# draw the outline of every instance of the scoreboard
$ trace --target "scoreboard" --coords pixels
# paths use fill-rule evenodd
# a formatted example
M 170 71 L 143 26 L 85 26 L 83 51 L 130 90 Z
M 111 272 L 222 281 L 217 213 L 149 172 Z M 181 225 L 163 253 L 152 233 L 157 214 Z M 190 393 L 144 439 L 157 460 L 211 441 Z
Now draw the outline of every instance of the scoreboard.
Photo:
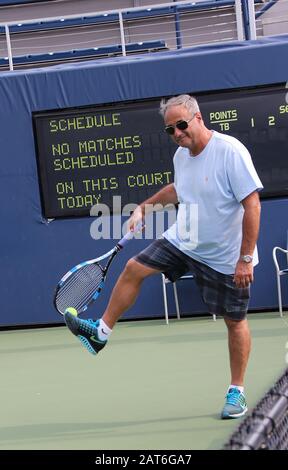
M 138 204 L 166 185 L 173 182 L 173 156 L 177 146 L 165 132 L 163 120 L 159 113 L 159 98 L 151 100 L 130 102 L 33 113 L 33 120 L 37 162 L 43 214 L 47 218 L 86 216 L 90 214 L 91 209 L 104 204 L 110 208 L 111 213 L 119 212 L 128 204 Z M 264 187 L 260 197 L 274 197 L 288 195 L 288 109 L 287 90 L 283 85 L 263 88 L 237 90 L 196 95 L 205 124 L 210 129 L 229 134 L 239 139 L 250 151 L 255 166 Z

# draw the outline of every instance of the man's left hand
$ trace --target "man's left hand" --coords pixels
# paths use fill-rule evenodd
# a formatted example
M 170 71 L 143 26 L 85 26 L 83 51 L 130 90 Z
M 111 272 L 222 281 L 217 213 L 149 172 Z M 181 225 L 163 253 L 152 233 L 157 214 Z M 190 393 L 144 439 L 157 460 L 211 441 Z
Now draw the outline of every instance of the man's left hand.
M 237 263 L 235 272 L 234 277 L 234 281 L 237 287 L 240 288 L 244 288 L 249 286 L 249 284 L 253 282 L 253 270 L 254 272 L 252 261 L 251 263 L 247 263 L 243 261 L 239 260 Z

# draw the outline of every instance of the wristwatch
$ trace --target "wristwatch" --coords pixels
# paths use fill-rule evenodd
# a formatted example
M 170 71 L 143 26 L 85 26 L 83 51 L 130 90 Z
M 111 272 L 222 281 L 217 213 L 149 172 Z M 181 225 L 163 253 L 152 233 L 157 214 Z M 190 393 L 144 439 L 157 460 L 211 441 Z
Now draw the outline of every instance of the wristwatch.
M 246 263 L 251 263 L 253 260 L 253 256 L 249 255 L 242 255 L 241 257 L 240 255 L 240 260 Z

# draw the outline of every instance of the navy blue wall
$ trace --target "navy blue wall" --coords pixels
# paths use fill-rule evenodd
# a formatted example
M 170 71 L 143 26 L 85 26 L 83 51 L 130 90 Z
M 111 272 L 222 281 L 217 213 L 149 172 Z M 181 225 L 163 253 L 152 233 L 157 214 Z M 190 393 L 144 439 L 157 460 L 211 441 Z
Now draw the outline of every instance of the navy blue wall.
M 62 322 L 62 318 L 55 312 L 52 304 L 53 290 L 58 279 L 71 266 L 84 259 L 96 256 L 111 248 L 113 241 L 94 241 L 90 235 L 91 218 L 56 220 L 49 223 L 42 219 L 35 154 L 31 112 L 36 111 L 102 103 L 107 103 L 177 94 L 184 92 L 196 92 L 286 82 L 288 75 L 288 38 L 282 36 L 281 40 L 272 39 L 219 46 L 194 48 L 176 52 L 159 53 L 152 56 L 135 56 L 131 58 L 121 58 L 40 69 L 0 74 L 0 125 L 1 163 L 0 167 L 1 221 L 0 237 L 2 252 L 0 268 L 1 284 L 1 325 L 8 325 Z M 271 308 L 277 306 L 275 276 L 271 253 L 274 245 L 284 245 L 286 241 L 288 200 L 263 201 L 263 212 L 259 246 L 261 263 L 257 269 L 251 308 Z M 138 301 L 125 317 L 159 316 L 164 312 L 160 277 L 147 280 Z M 115 264 L 103 295 L 95 305 L 93 314 L 102 313 L 112 287 L 127 259 L 145 246 L 148 242 L 140 240 L 131 242 Z M 193 283 L 183 282 L 180 287 L 182 309 L 187 312 L 205 311 Z M 288 293 L 286 288 L 285 297 L 287 303 Z
M 0 6 L 15 5 L 27 3 L 40 3 L 46 1 L 47 3 L 47 0 L 5 0 L 0 0 Z M 50 0 L 48 0 L 48 1 L 52 1 Z

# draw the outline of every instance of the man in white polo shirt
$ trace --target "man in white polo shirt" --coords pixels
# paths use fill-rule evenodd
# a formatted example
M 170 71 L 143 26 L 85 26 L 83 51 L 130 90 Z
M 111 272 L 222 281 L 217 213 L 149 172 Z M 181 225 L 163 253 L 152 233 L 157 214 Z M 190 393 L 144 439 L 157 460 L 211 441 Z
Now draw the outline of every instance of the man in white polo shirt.
M 256 243 L 258 237 L 260 218 L 260 205 L 258 192 L 263 187 L 254 167 L 248 150 L 235 138 L 208 129 L 204 124 L 197 101 L 189 95 L 180 95 L 167 101 L 162 100 L 160 110 L 165 122 L 165 130 L 179 146 L 174 156 L 174 183 L 168 185 L 137 207 L 129 221 L 129 228 L 133 230 L 140 222 L 144 222 L 146 206 L 152 207 L 156 205 L 180 204 L 176 222 L 158 239 L 136 256 L 128 261 L 113 290 L 108 306 L 101 319 L 96 322 L 79 319 L 68 313 L 64 316 L 68 327 L 93 354 L 97 354 L 105 345 L 113 327 L 121 315 L 134 303 L 144 278 L 162 271 L 172 282 L 189 270 L 193 273 L 209 312 L 223 317 L 228 329 L 228 341 L 231 375 L 231 381 L 227 391 L 225 404 L 221 414 L 222 419 L 241 417 L 248 409 L 244 393 L 244 376 L 248 361 L 251 343 L 250 332 L 246 316 L 250 294 L 250 285 L 253 280 L 253 268 L 258 262 Z

